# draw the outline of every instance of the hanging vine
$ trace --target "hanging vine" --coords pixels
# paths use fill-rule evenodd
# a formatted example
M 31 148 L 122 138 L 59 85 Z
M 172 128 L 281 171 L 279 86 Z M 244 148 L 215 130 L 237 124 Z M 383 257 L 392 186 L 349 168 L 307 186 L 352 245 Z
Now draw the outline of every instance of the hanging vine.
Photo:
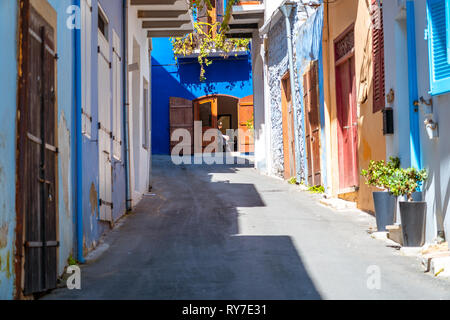
M 209 23 L 203 22 L 198 22 L 194 23 L 194 32 L 181 37 L 175 38 L 171 38 L 174 53 L 176 60 L 179 55 L 188 56 L 194 53 L 198 54 L 197 58 L 201 68 L 200 75 L 200 81 L 206 81 L 205 68 L 212 64 L 210 57 L 211 53 L 219 53 L 222 57 L 227 58 L 231 52 L 245 51 L 249 50 L 250 39 L 227 38 L 226 33 L 229 29 L 229 23 L 231 16 L 232 6 L 239 0 L 228 0 L 224 16 L 222 22 Z M 190 0 L 190 6 L 193 11 L 197 13 L 207 6 L 208 12 L 212 7 L 211 0 Z

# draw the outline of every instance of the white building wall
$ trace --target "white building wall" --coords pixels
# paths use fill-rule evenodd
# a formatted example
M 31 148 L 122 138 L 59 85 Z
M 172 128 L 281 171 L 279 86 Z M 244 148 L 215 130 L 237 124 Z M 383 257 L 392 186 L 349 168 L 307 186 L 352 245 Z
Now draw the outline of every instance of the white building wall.
M 427 27 L 426 0 L 415 0 L 415 6 L 416 40 L 417 52 L 418 96 L 427 100 L 432 98 L 433 104 L 433 120 L 439 124 L 439 138 L 433 140 L 429 139 L 424 124 L 425 116 L 423 104 L 419 110 L 419 119 L 421 143 L 422 165 L 429 173 L 429 179 L 424 188 L 424 195 L 428 210 L 427 216 L 426 239 L 428 243 L 435 239 L 438 231 L 444 230 L 447 236 L 450 234 L 450 187 L 450 136 L 450 126 L 445 124 L 450 118 L 450 93 L 433 97 L 429 96 L 430 87 L 428 63 L 428 43 L 424 38 L 424 31 Z M 406 12 L 402 7 L 403 1 L 384 1 L 384 30 L 394 30 L 394 32 L 385 32 L 386 86 L 386 94 L 392 88 L 395 93 L 395 100 L 392 106 L 395 112 L 395 135 L 386 138 L 388 156 L 395 155 L 400 156 L 403 166 L 410 166 L 409 149 L 404 147 L 409 145 L 409 125 L 408 110 L 409 106 L 408 93 L 408 84 L 406 36 Z
M 141 200 L 144 193 L 148 192 L 150 184 L 150 174 L 151 146 L 147 150 L 143 146 L 144 141 L 143 137 L 144 113 L 143 93 L 144 95 L 144 84 L 147 80 L 149 87 L 148 93 L 150 94 L 150 63 L 149 42 L 146 31 L 142 29 L 141 21 L 137 20 L 137 9 L 133 6 L 128 6 L 128 62 L 129 66 L 139 66 L 136 70 L 129 68 L 128 80 L 129 109 L 128 117 L 129 127 L 129 139 L 130 161 L 129 165 L 130 175 L 130 188 L 132 199 L 132 206 L 134 206 Z M 147 114 L 149 125 L 151 112 L 150 101 L 150 97 L 148 96 L 149 107 Z M 147 134 L 150 142 L 150 130 Z

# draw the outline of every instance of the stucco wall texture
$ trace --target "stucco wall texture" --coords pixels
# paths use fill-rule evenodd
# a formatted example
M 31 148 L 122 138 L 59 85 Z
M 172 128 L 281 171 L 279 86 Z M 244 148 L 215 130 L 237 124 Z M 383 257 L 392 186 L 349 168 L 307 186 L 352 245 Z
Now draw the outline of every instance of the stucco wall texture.
M 289 64 L 287 43 L 286 36 L 286 27 L 284 18 L 281 18 L 273 27 L 268 34 L 269 44 L 269 58 L 268 62 L 269 70 L 270 103 L 271 129 L 272 170 L 268 173 L 279 177 L 283 177 L 284 167 L 283 139 L 282 106 L 281 78 L 289 71 Z M 298 137 L 300 150 L 296 150 L 296 157 L 300 157 L 300 168 L 296 168 L 301 178 L 306 181 L 305 172 L 305 160 L 304 162 L 305 150 L 303 140 L 303 129 L 302 112 L 299 102 L 301 98 L 297 71 L 294 73 L 296 102 L 295 107 L 298 121 L 295 128 L 295 133 Z M 295 52 L 297 36 L 296 35 L 300 27 L 302 22 L 299 18 L 299 12 L 294 11 L 290 17 L 291 26 L 294 36 L 293 42 L 294 52 L 294 66 L 297 65 Z

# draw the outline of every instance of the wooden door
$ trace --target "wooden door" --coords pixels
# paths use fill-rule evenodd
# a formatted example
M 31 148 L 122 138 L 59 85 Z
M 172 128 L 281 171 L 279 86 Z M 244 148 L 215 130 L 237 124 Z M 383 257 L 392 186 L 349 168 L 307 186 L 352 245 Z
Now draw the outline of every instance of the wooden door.
M 254 153 L 255 148 L 254 145 L 254 99 L 253 95 L 240 99 L 239 103 L 238 112 L 238 121 L 240 130 L 238 139 L 239 143 L 239 152 L 244 153 Z
M 111 130 L 111 71 L 110 67 L 111 65 L 108 40 L 104 36 L 102 32 L 98 30 L 98 112 L 99 116 L 98 129 L 99 159 L 99 192 L 100 220 L 112 222 L 112 211 L 113 207 L 112 200 L 112 179 L 111 148 L 113 136 Z
M 339 186 L 340 192 L 345 192 L 352 191 L 348 189 L 359 185 L 359 173 L 357 158 L 357 133 L 358 127 L 357 116 L 356 93 L 355 60 L 353 42 L 354 33 L 350 30 L 341 40 L 336 43 L 336 88 L 337 110 L 337 118 L 338 122 L 337 129 L 338 138 L 339 172 L 340 173 Z
M 214 144 L 218 143 L 218 137 L 213 141 L 208 141 L 207 139 L 203 139 L 205 132 L 211 129 L 218 129 L 218 112 L 217 97 L 209 97 L 194 101 L 194 120 L 202 122 L 202 152 L 206 147 L 214 143 Z M 215 150 L 219 150 L 216 147 Z
M 183 98 L 171 97 L 170 100 L 170 152 L 172 153 L 173 148 L 177 145 L 185 147 L 186 149 L 190 151 L 190 154 L 193 154 L 193 141 L 194 133 L 193 120 L 194 118 L 193 105 L 192 101 Z M 179 129 L 184 129 L 188 131 L 190 135 L 190 139 L 186 141 L 181 142 L 181 138 L 177 141 L 172 141 L 172 134 Z M 183 146 L 178 144 L 183 143 Z
M 18 185 L 17 202 L 18 206 L 17 239 L 18 261 L 21 261 L 21 253 L 24 248 L 24 284 L 23 293 L 27 295 L 43 292 L 55 288 L 57 283 L 57 249 L 59 245 L 57 233 L 57 150 L 56 121 L 57 114 L 56 107 L 56 75 L 55 31 L 51 25 L 26 1 L 21 9 L 23 18 L 21 28 L 23 39 L 22 46 L 23 54 L 21 67 L 23 72 L 19 81 L 20 87 L 19 119 L 18 152 Z M 19 270 L 17 283 L 21 287 Z M 24 234 L 22 239 L 22 216 Z M 16 270 L 22 267 L 18 264 Z
M 282 112 L 283 134 L 283 141 L 284 163 L 284 178 L 287 180 L 291 178 L 296 176 L 295 155 L 295 135 L 294 118 L 291 91 L 290 80 L 290 76 L 288 72 L 282 79 L 281 83 L 282 91 Z
M 318 62 L 312 62 L 308 71 L 303 76 L 304 97 L 305 115 L 305 124 L 307 160 L 308 170 L 308 184 L 312 186 L 322 185 L 321 173 L 320 134 L 320 122 L 319 99 Z

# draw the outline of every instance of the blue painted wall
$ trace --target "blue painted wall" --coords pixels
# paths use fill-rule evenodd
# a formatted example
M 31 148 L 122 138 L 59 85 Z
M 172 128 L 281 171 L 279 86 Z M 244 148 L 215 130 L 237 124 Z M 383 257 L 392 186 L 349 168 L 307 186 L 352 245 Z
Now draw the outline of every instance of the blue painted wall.
M 2 49 L 0 53 L 1 68 L 0 81 L 3 105 L 0 109 L 0 117 L 4 122 L 0 128 L 0 192 L 0 299 L 11 299 L 14 294 L 14 279 L 15 229 L 16 211 L 15 207 L 16 165 L 16 125 L 17 103 L 17 37 L 18 15 L 17 1 L 9 0 L 0 2 L 0 39 L 2 39 Z M 71 138 L 74 131 L 73 115 L 74 105 L 74 66 L 73 62 L 74 46 L 73 32 L 66 25 L 67 15 L 66 10 L 72 4 L 72 0 L 48 0 L 58 14 L 57 23 L 57 46 L 56 50 L 59 56 L 57 63 L 57 130 L 60 153 L 58 159 L 58 168 L 59 182 L 58 197 L 59 235 L 60 245 L 58 265 L 59 275 L 67 264 L 67 260 L 73 251 L 74 237 L 74 201 L 74 197 L 72 184 L 74 164 L 73 154 L 74 142 Z
M 16 156 L 16 112 L 17 104 L 16 100 L 17 90 L 17 62 L 16 58 L 17 50 L 16 40 L 17 28 L 17 18 L 18 12 L 17 5 L 17 1 L 0 1 L 0 39 L 2 39 L 2 50 L 0 50 L 0 67 L 2 71 L 0 74 L 0 83 L 2 104 L 0 108 L 0 119 L 2 119 L 2 124 L 0 128 L 0 168 L 0 299 L 11 299 L 13 295 L 14 283 L 14 270 L 15 212 Z
M 100 238 L 106 231 L 110 229 L 110 223 L 99 221 L 99 209 L 98 205 L 99 193 L 99 180 L 98 129 L 97 125 L 99 117 L 98 114 L 98 55 L 97 51 L 98 41 L 98 33 L 97 29 L 98 21 L 98 2 L 106 14 L 109 21 L 108 29 L 110 48 L 110 57 L 112 57 L 112 37 L 114 29 L 121 40 L 123 35 L 123 15 L 122 0 L 95 0 L 91 2 L 93 7 L 92 16 L 92 57 L 91 68 L 92 76 L 91 83 L 92 87 L 91 94 L 91 109 L 92 123 L 91 138 L 83 137 L 83 229 L 84 233 L 83 246 L 84 255 L 97 245 Z M 113 159 L 113 171 L 112 196 L 114 208 L 113 211 L 113 219 L 115 220 L 125 213 L 126 209 L 125 204 L 125 172 L 123 160 L 125 156 L 124 145 L 122 143 L 122 161 L 120 162 Z M 121 82 L 123 85 L 122 67 L 120 71 Z M 111 129 L 113 112 L 111 103 Z M 125 131 L 122 127 L 122 136 Z M 122 57 L 124 51 L 121 47 Z M 111 83 L 111 96 L 112 94 L 112 81 Z M 120 89 L 121 94 L 124 92 Z M 123 135 L 121 140 L 124 141 Z
M 213 64 L 206 68 L 206 82 L 199 82 L 200 67 L 196 59 L 179 59 L 179 64 L 175 61 L 170 40 L 166 38 L 153 39 L 152 64 L 152 149 L 154 154 L 169 154 L 169 97 L 179 97 L 191 100 L 211 94 L 224 94 L 242 98 L 253 94 L 251 54 L 239 57 L 231 56 L 227 59 L 215 58 Z
M 300 28 L 297 35 L 296 44 L 296 57 L 300 96 L 303 97 L 303 76 L 309 64 L 313 61 L 318 61 L 319 85 L 319 90 L 320 94 L 319 101 L 320 118 L 321 126 L 321 168 L 323 184 L 326 189 L 327 187 L 326 143 L 325 128 L 325 111 L 323 83 L 324 83 L 323 68 L 322 46 L 323 18 L 324 12 L 323 3 L 307 20 Z M 300 99 L 299 104 L 302 110 L 302 121 L 304 122 L 305 108 L 303 99 Z M 303 131 L 303 145 L 305 145 L 306 133 Z M 307 167 L 306 154 L 304 152 L 304 158 L 305 166 Z M 311 168 L 306 168 L 306 177 L 309 169 Z
M 61 275 L 67 263 L 69 256 L 73 254 L 74 242 L 74 221 L 75 213 L 73 184 L 75 161 L 74 154 L 75 142 L 73 137 L 75 137 L 74 114 L 75 99 L 74 80 L 75 73 L 74 62 L 74 51 L 75 43 L 73 30 L 68 29 L 66 24 L 68 16 L 67 9 L 74 2 L 71 0 L 50 0 L 49 2 L 53 7 L 57 13 L 57 51 L 59 58 L 57 61 L 57 82 L 58 126 L 57 130 L 58 138 L 58 144 L 60 148 L 60 154 L 58 158 L 59 198 L 58 208 L 59 218 L 58 224 L 59 228 L 60 245 L 58 265 L 59 272 Z

